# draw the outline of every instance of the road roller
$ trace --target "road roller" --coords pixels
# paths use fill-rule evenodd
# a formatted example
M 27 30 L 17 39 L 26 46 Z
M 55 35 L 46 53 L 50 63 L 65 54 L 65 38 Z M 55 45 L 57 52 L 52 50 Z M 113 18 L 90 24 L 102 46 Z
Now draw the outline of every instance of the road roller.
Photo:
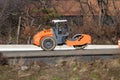
M 33 36 L 33 39 L 32 43 L 37 46 L 42 48 L 43 50 L 48 51 L 54 50 L 56 46 L 61 46 L 63 45 L 72 46 L 76 49 L 83 49 L 89 44 L 91 44 L 91 36 L 87 34 L 78 34 L 80 33 L 73 35 L 75 36 L 70 37 L 71 30 L 70 29 L 68 25 L 67 24 L 67 20 L 53 20 L 51 21 L 53 25 L 52 27 L 48 29 L 44 29 L 41 31 L 40 31 Z

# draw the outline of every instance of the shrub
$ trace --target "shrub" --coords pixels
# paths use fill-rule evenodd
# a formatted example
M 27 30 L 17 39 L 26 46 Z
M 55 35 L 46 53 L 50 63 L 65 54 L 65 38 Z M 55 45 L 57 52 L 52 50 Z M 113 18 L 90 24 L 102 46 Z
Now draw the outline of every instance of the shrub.
M 6 59 L 0 51 L 0 65 L 7 65 L 8 64 L 7 57 Z

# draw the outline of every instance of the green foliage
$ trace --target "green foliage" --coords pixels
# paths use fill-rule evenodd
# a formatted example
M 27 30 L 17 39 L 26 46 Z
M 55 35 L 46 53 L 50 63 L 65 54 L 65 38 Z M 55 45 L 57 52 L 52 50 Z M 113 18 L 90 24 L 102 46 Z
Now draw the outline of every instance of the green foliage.
M 44 14 L 48 14 L 53 12 L 55 11 L 51 8 L 43 8 L 42 11 Z
M 40 11 L 42 11 L 44 15 L 43 18 L 44 22 L 47 22 L 53 19 L 59 18 L 61 16 L 52 8 L 44 8 Z
M 0 79 L 6 79 L 7 75 L 3 73 L 0 73 Z
M 90 76 L 93 80 L 101 80 L 99 77 L 99 75 L 95 73 L 91 73 Z

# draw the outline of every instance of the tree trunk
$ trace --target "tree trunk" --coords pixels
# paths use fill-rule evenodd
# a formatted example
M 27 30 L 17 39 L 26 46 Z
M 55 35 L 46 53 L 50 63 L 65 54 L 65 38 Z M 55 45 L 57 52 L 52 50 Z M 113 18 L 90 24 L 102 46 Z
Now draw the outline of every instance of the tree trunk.
M 18 44 L 19 43 L 19 39 L 20 27 L 21 21 L 21 17 L 20 15 L 19 19 L 17 32 L 17 36 L 16 43 Z
M 99 26 L 101 29 L 101 24 L 102 14 L 101 9 L 100 7 L 99 14 Z
M 27 42 L 27 44 L 30 44 L 31 42 L 31 36 L 29 36 Z
M 8 44 L 11 44 L 12 40 L 12 31 L 11 24 L 9 30 L 8 36 L 9 34 Z

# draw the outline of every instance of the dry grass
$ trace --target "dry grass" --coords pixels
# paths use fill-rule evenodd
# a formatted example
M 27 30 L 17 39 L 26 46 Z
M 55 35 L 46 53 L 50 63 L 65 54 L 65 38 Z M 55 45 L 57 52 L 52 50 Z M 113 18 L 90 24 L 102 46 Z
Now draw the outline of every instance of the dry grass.
M 63 60 L 58 61 L 57 64 L 51 64 L 40 62 L 35 62 L 28 65 L 26 65 L 20 62 L 20 65 L 16 64 L 17 65 L 8 65 L 0 66 L 0 80 L 120 80 L 120 58 L 118 58 L 116 59 L 99 60 L 98 60 L 86 62 L 76 61 L 75 59 Z

